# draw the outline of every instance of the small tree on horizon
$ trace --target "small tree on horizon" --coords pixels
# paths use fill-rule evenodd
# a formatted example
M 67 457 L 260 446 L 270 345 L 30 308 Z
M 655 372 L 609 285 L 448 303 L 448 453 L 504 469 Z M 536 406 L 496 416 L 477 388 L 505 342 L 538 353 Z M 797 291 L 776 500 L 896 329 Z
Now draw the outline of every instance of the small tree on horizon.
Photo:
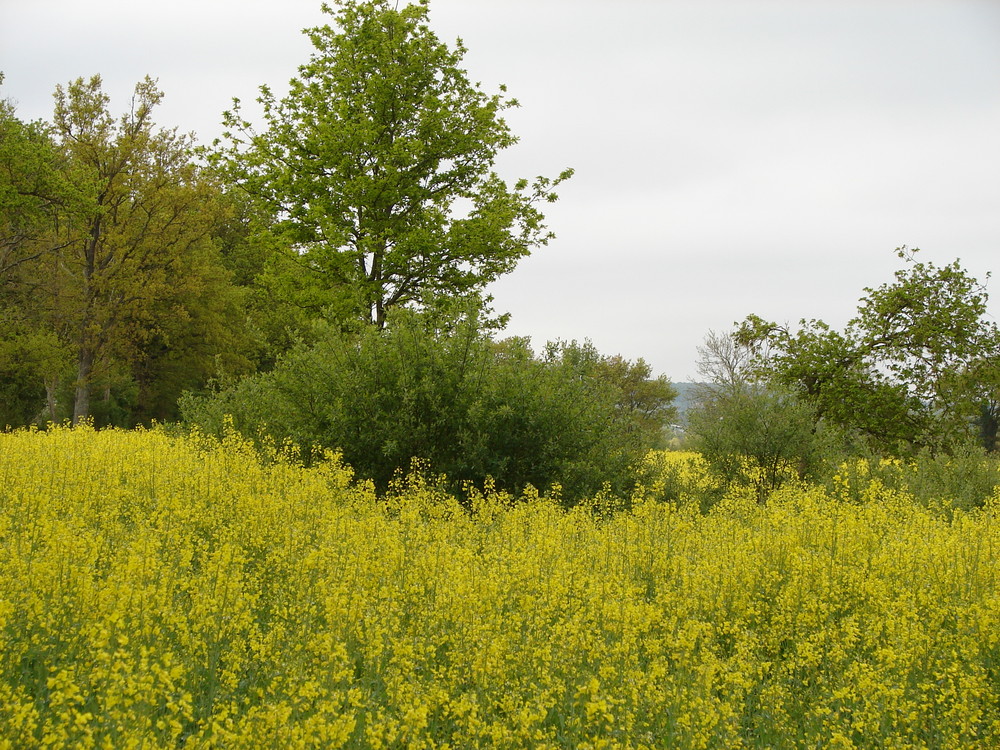
M 688 413 L 688 429 L 693 447 L 705 457 L 713 471 L 728 483 L 747 484 L 753 487 L 760 503 L 791 477 L 804 478 L 815 473 L 821 462 L 821 431 L 814 410 L 791 390 L 765 381 L 756 367 L 757 353 L 730 334 L 710 331 L 699 348 L 698 373 L 708 381 L 696 390 L 696 404 Z

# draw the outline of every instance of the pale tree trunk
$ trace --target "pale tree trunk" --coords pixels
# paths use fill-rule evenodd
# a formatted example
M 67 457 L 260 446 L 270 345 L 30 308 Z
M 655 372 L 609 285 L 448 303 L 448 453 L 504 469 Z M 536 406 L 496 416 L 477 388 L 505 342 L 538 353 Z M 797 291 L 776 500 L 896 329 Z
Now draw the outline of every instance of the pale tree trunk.
M 57 393 L 59 382 L 56 377 L 46 382 L 46 409 L 48 413 L 48 421 L 54 424 L 57 419 L 57 410 L 58 406 L 57 399 Z
M 91 375 L 93 367 L 93 350 L 86 346 L 80 349 L 78 361 L 78 374 L 76 385 L 73 419 L 73 424 L 77 425 L 82 420 L 89 416 L 90 410 Z
M 75 426 L 90 415 L 91 378 L 95 354 L 93 342 L 89 338 L 85 325 L 81 333 L 81 341 L 78 357 L 78 367 L 72 424 Z M 85 263 L 83 271 L 86 304 L 84 320 L 88 324 L 92 319 L 93 309 L 96 297 L 92 280 L 96 270 L 98 248 L 102 235 L 102 219 L 99 213 L 92 223 L 85 252 Z M 103 206 L 103 199 L 98 202 Z

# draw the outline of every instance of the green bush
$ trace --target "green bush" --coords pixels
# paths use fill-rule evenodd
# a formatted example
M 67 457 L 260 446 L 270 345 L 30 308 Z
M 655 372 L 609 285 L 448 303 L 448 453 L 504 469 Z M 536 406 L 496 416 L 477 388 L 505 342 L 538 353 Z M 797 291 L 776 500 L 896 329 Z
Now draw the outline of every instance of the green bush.
M 1000 482 L 1000 463 L 995 456 L 990 456 L 980 447 L 971 443 L 955 445 L 950 453 L 933 455 L 925 450 L 912 462 L 906 465 L 903 474 L 906 487 L 917 500 L 928 506 L 942 506 L 950 510 L 967 510 L 985 505 Z
M 423 459 L 455 487 L 469 481 L 479 486 L 490 476 L 500 488 L 516 492 L 530 484 L 543 491 L 558 483 L 568 502 L 593 494 L 608 484 L 613 492 L 626 492 L 634 480 L 634 468 L 651 442 L 650 420 L 669 418 L 673 390 L 664 379 L 646 380 L 640 406 L 636 406 L 636 374 L 648 373 L 648 367 L 601 356 L 590 344 L 551 344 L 537 357 L 526 339 L 493 340 L 473 314 L 449 320 L 403 311 L 396 315 L 385 330 L 369 329 L 353 335 L 325 329 L 310 346 L 299 346 L 283 358 L 272 372 L 243 380 L 215 393 L 181 399 L 184 420 L 214 434 L 223 431 L 227 414 L 240 432 L 255 439 L 291 440 L 307 452 L 311 446 L 338 449 L 359 475 L 385 489 L 397 471 L 408 468 L 413 458 Z
M 790 479 L 813 478 L 822 465 L 825 448 L 822 435 L 813 410 L 790 393 L 772 387 L 746 383 L 721 386 L 706 386 L 700 396 L 697 404 L 688 413 L 688 433 L 690 437 L 690 447 L 703 455 L 713 473 L 726 484 L 746 484 L 753 487 L 760 502 L 764 502 L 768 495 Z

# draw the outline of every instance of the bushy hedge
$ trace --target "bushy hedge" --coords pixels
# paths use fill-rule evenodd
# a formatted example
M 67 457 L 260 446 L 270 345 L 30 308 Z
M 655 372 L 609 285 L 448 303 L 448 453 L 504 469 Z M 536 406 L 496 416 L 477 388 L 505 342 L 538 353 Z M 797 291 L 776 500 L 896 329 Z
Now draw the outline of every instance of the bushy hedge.
M 442 323 L 439 318 L 400 312 L 385 330 L 372 329 L 349 335 L 330 329 L 310 344 L 290 351 L 272 372 L 249 378 L 210 394 L 186 396 L 181 402 L 184 420 L 211 433 L 222 433 L 227 414 L 237 429 L 249 437 L 291 441 L 307 451 L 313 446 L 338 449 L 357 473 L 384 489 L 397 471 L 408 469 L 413 458 L 423 459 L 455 487 L 468 480 L 480 486 L 490 476 L 500 488 L 517 491 L 529 484 L 543 490 L 559 483 L 567 501 L 593 494 L 609 483 L 613 491 L 626 491 L 633 480 L 633 468 L 653 441 L 650 414 L 667 416 L 674 391 L 664 379 L 642 379 L 654 389 L 635 404 L 635 375 L 649 374 L 647 366 L 601 356 L 590 344 L 552 344 L 537 356 L 526 339 L 495 340 L 472 315 Z

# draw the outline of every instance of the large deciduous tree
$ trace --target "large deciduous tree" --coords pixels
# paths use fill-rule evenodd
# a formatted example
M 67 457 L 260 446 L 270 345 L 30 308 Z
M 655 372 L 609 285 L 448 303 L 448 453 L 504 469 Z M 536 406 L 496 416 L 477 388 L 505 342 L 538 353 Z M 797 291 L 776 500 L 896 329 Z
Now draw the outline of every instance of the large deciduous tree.
M 405 305 L 430 306 L 441 296 L 480 297 L 487 283 L 512 270 L 519 259 L 550 238 L 537 203 L 555 200 L 554 186 L 570 175 L 570 169 L 555 179 L 519 180 L 512 188 L 492 170 L 497 153 L 517 142 L 501 113 L 517 103 L 503 94 L 488 95 L 470 81 L 460 66 L 465 50 L 460 41 L 451 50 L 429 29 L 427 0 L 402 8 L 384 0 L 344 0 L 324 9 L 336 23 L 306 30 L 316 50 L 280 100 L 265 86 L 259 91 L 266 128 L 258 133 L 242 113 L 238 102 L 225 116 L 225 145 L 215 152 L 216 162 L 270 214 L 272 230 L 285 240 L 285 264 L 298 270 L 292 275 L 323 293 L 304 294 L 337 315 L 384 327 L 388 310 Z
M 150 342 L 162 344 L 180 321 L 205 305 L 195 298 L 229 294 L 228 281 L 221 271 L 212 237 L 222 214 L 221 193 L 191 161 L 190 138 L 172 129 L 155 129 L 151 113 L 163 96 L 149 77 L 137 85 L 130 110 L 117 121 L 110 113 L 99 75 L 87 81 L 79 79 L 55 91 L 54 131 L 68 163 L 68 178 L 80 200 L 60 225 L 62 247 L 51 274 L 37 282 L 48 293 L 51 311 L 62 338 L 72 343 L 76 364 L 73 422 L 89 416 L 95 378 L 116 368 L 128 370 L 151 360 Z

